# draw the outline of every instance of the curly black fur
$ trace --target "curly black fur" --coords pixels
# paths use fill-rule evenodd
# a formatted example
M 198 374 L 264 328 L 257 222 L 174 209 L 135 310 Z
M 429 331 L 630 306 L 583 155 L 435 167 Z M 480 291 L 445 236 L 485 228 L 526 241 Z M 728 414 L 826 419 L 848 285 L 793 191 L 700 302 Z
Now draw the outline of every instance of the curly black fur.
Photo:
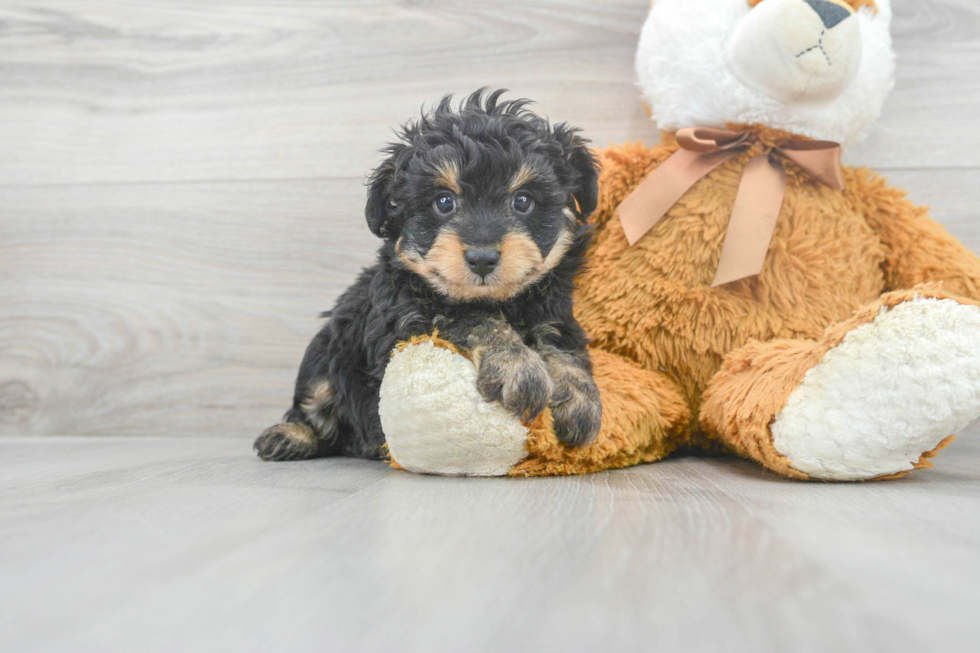
M 557 435 L 571 444 L 585 444 L 597 434 L 601 414 L 586 351 L 587 338 L 572 314 L 573 279 L 581 265 L 589 234 L 586 220 L 597 205 L 597 164 L 584 139 L 564 123 L 553 126 L 527 109 L 528 100 L 500 101 L 501 92 L 475 92 L 454 108 L 449 95 L 419 119 L 403 125 L 398 141 L 386 147 L 387 159 L 371 174 L 366 212 L 368 226 L 384 240 L 377 259 L 339 299 L 326 324 L 309 345 L 299 371 L 292 408 L 285 414 L 285 423 L 269 428 L 255 443 L 260 456 L 267 459 L 296 459 L 322 454 L 381 458 L 385 441 L 378 413 L 379 388 L 392 351 L 397 342 L 438 329 L 441 336 L 474 352 L 485 398 L 502 402 L 524 418 L 533 416 L 552 400 L 566 402 L 567 424 Z M 470 251 L 495 252 L 503 257 L 496 268 L 479 269 L 465 257 Z M 574 378 L 575 388 L 553 387 L 567 377 Z M 435 203 L 454 207 L 443 215 Z M 569 374 L 569 364 L 582 374 Z

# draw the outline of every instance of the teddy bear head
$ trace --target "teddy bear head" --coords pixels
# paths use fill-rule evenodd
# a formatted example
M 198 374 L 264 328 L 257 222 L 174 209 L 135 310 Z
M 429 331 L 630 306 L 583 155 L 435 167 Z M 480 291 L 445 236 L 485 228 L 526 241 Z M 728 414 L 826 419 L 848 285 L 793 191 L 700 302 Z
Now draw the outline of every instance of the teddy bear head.
M 642 31 L 636 59 L 639 83 L 653 118 L 662 130 L 671 131 L 687 127 L 723 127 L 727 124 L 759 125 L 846 146 L 860 140 L 879 115 L 885 99 L 894 84 L 894 58 L 889 31 L 891 16 L 890 0 L 654 0 Z

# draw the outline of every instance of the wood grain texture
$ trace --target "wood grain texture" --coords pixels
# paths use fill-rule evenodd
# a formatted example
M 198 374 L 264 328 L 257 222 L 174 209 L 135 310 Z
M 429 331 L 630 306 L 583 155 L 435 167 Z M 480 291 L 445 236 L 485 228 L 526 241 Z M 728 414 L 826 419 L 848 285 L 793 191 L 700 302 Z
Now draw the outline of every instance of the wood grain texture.
M 217 2 L 96 0 L 8 0 L 0 8 L 0 140 L 5 146 L 0 168 L 1 184 L 41 184 L 334 177 L 359 177 L 374 162 L 374 151 L 389 135 L 388 129 L 447 91 L 464 92 L 483 85 L 501 85 L 537 99 L 542 112 L 580 125 L 600 144 L 657 136 L 637 100 L 632 62 L 636 40 L 649 0 L 440 2 L 282 2 L 243 0 Z M 980 90 L 973 81 L 980 54 L 975 37 L 980 9 L 972 0 L 896 1 L 894 39 L 900 56 L 898 84 L 875 135 L 850 153 L 854 159 L 879 168 L 979 166 L 980 156 L 972 135 L 980 133 L 976 111 Z
M 881 169 L 906 168 L 975 168 L 980 165 L 980 152 L 977 148 L 980 120 L 975 108 L 980 102 L 980 87 L 975 80 L 975 71 L 980 61 L 980 41 L 976 38 L 980 27 L 980 5 L 970 0 L 892 0 L 894 16 L 892 30 L 894 45 L 898 57 L 896 86 L 886 105 L 881 119 L 868 139 L 852 148 L 844 155 L 847 160 Z
M 390 128 L 418 114 L 420 107 L 451 91 L 468 92 L 485 85 L 506 87 L 537 99 L 540 112 L 581 125 L 602 144 L 655 135 L 633 88 L 632 52 L 647 6 L 643 0 L 555 2 L 481 2 L 282 2 L 246 0 L 231 2 L 168 1 L 15 0 L 0 7 L 0 58 L 0 140 L 11 155 L 0 160 L 0 183 L 21 184 L 359 177 L 376 161 L 376 151 L 390 135 Z
M 377 242 L 364 223 L 361 206 L 363 189 L 359 180 L 330 181 L 0 188 L 0 325 L 0 433 L 251 435 L 278 419 L 291 402 L 292 382 L 305 347 L 321 322 L 318 316 L 372 259 Z
M 0 434 L 177 435 L 251 436 L 279 417 L 289 401 L 294 372 L 319 318 L 373 255 L 377 244 L 363 224 L 364 179 L 390 129 L 447 91 L 468 91 L 485 84 L 506 86 L 538 100 L 540 111 L 583 127 L 596 144 L 658 138 L 638 99 L 631 60 L 649 0 L 438 2 L 224 0 L 204 3 L 187 0 L 9 0 L 0 5 L 0 360 Z M 977 120 L 980 7 L 968 0 L 896 1 L 894 33 L 900 60 L 898 85 L 872 138 L 846 153 L 848 162 L 872 165 L 909 191 L 975 251 L 980 251 Z
M 938 458 L 938 467 L 892 483 L 804 484 L 779 479 L 744 461 L 686 458 L 591 476 L 535 479 L 456 479 L 414 475 L 368 461 L 326 459 L 296 463 L 263 463 L 252 457 L 246 442 L 223 439 L 10 438 L 0 441 L 0 639 L 9 651 L 475 651 L 889 651 L 974 651 L 978 636 L 980 520 L 980 440 L 975 429 Z

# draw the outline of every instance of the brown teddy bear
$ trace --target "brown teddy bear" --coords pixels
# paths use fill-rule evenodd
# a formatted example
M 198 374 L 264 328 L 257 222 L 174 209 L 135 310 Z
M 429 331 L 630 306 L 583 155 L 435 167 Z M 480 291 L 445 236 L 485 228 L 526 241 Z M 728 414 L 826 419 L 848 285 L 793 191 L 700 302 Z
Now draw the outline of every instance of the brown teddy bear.
M 636 62 L 641 85 L 653 118 L 665 132 L 658 146 L 628 145 L 602 151 L 601 202 L 594 216 L 595 235 L 576 298 L 578 318 L 593 339 L 591 355 L 603 403 L 603 425 L 596 442 L 584 448 L 567 448 L 552 435 L 549 412 L 524 425 L 497 405 L 484 402 L 475 388 L 475 369 L 466 356 L 435 336 L 399 346 L 385 374 L 380 412 L 393 464 L 418 472 L 478 475 L 542 475 L 582 473 L 659 460 L 685 447 L 724 450 L 749 458 L 784 476 L 799 479 L 854 480 L 896 477 L 923 466 L 980 412 L 980 260 L 896 189 L 866 169 L 841 168 L 838 150 L 859 140 L 877 117 L 894 79 L 889 0 L 655 0 L 643 29 Z

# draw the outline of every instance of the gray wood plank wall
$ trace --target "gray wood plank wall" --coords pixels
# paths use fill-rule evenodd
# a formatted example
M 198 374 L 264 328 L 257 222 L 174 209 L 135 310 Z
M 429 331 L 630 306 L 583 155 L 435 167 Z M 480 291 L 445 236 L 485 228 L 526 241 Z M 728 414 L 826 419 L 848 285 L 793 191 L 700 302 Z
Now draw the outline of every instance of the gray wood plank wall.
M 383 1 L 314 2 L 261 0 L 7 0 L 0 5 L 0 434 L 197 435 L 248 436 L 275 420 L 287 406 L 296 365 L 319 322 L 317 316 L 372 258 L 376 243 L 362 222 L 363 179 L 393 127 L 447 91 L 466 92 L 484 85 L 508 87 L 537 101 L 540 112 L 584 127 L 597 146 L 637 139 L 656 141 L 633 84 L 632 53 L 649 0 Z M 845 155 L 848 162 L 871 165 L 901 184 L 975 250 L 980 249 L 976 216 L 980 207 L 980 87 L 980 7 L 972 0 L 894 0 L 899 79 L 876 133 Z

